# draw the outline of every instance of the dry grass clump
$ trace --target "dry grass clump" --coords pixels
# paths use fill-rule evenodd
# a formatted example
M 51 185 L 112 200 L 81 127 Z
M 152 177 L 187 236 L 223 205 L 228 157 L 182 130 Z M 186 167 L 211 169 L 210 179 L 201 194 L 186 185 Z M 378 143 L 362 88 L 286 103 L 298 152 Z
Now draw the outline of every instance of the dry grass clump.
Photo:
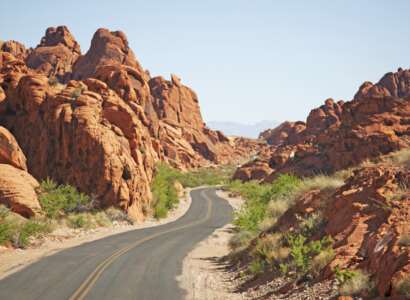
M 344 284 L 340 287 L 339 292 L 342 296 L 351 296 L 359 294 L 365 291 L 369 291 L 373 289 L 375 285 L 368 275 L 361 271 L 354 271 L 354 276 L 347 281 L 343 283 Z
M 392 156 L 392 161 L 395 162 L 401 163 L 404 165 L 404 169 L 406 170 L 410 170 L 410 147 L 393 153 Z
M 334 259 L 335 255 L 333 249 L 326 249 L 326 250 L 320 253 L 315 257 L 314 258 L 310 267 L 309 273 L 313 275 L 314 277 L 318 277 L 322 275 L 322 272 L 327 265 Z
M 119 209 L 113 208 L 115 207 L 111 207 L 104 211 L 110 221 L 112 222 L 116 221 L 121 222 L 128 222 L 132 224 L 132 222 L 129 218 L 127 214 L 123 211 Z
M 247 231 L 239 231 L 232 236 L 229 242 L 229 244 L 233 250 L 234 249 L 240 248 L 243 246 L 247 246 L 252 238 L 253 238 L 253 234 L 251 232 Z
M 404 296 L 408 299 L 410 299 L 410 274 L 407 274 L 406 276 L 397 281 L 397 282 L 395 285 L 395 286 L 397 293 Z
M 304 178 L 301 183 L 295 190 L 295 194 L 299 197 L 305 193 L 309 191 L 315 190 L 319 190 L 327 192 L 332 192 L 337 188 L 343 185 L 344 181 L 339 178 L 322 174 L 320 174 L 313 177 L 305 178 Z
M 288 199 L 284 197 L 277 197 L 279 198 L 273 200 L 268 203 L 268 214 L 270 217 L 278 219 L 278 218 L 282 216 L 285 211 L 289 208 L 290 204 L 289 199 Z

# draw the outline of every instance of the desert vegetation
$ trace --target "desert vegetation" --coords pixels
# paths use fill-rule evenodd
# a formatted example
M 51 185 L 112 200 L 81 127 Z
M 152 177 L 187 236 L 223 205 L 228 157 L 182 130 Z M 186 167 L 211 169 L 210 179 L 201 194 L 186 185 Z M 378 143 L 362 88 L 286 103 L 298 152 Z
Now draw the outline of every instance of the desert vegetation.
M 80 192 L 74 187 L 69 185 L 59 185 L 49 178 L 42 180 L 36 189 L 42 210 L 37 217 L 33 217 L 29 219 L 24 219 L 13 213 L 5 205 L 0 205 L 0 245 L 8 244 L 20 248 L 25 248 L 36 242 L 39 242 L 46 235 L 50 233 L 59 226 L 66 226 L 72 228 L 82 228 L 86 230 L 91 230 L 100 227 L 111 227 L 117 222 L 124 222 L 132 224 L 132 220 L 128 217 L 126 213 L 118 209 L 111 207 L 104 211 L 96 207 L 97 201 L 95 196 L 90 197 Z
M 191 188 L 201 186 L 222 184 L 229 180 L 233 173 L 234 169 L 232 166 L 224 166 L 216 169 L 210 168 L 203 168 L 198 170 L 183 172 L 172 167 L 172 165 L 164 163 L 158 163 L 155 170 L 154 177 L 152 181 L 151 188 L 153 196 L 153 216 L 158 219 L 166 217 L 168 210 L 173 208 L 179 202 L 178 195 L 178 191 L 176 185 L 177 182 L 181 184 L 183 188 Z

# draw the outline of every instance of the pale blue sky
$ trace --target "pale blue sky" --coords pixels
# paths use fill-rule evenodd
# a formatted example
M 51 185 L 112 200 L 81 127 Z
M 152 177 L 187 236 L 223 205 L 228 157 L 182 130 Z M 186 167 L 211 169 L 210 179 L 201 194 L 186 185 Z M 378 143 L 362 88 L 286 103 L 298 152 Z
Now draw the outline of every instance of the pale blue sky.
M 396 71 L 398 67 L 410 68 L 410 1 L 347 0 L 341 1 L 264 1 L 260 0 L 178 1 L 75 1 L 22 1 L 14 0 L 1 2 L 0 40 L 16 40 L 28 47 L 37 45 L 49 26 L 66 25 L 79 42 L 83 53 L 88 49 L 94 32 L 101 27 L 113 30 L 122 30 L 128 37 L 130 45 L 143 67 L 149 69 L 153 76 L 162 75 L 168 79 L 171 72 L 179 75 L 183 83 L 197 92 L 202 113 L 205 121 L 235 121 L 243 123 L 253 123 L 263 120 L 305 120 L 310 110 L 323 104 L 326 98 L 351 100 L 362 82 L 367 81 L 375 82 L 388 71 Z

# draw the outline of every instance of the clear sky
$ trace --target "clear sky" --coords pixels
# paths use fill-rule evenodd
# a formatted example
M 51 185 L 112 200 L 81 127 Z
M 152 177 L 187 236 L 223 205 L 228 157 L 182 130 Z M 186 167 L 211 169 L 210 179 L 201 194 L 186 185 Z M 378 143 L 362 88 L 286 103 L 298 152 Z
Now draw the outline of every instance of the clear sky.
M 48 26 L 66 25 L 80 44 L 83 54 L 88 50 L 92 36 L 97 29 L 103 27 L 112 31 L 121 30 L 128 36 L 129 43 L 143 67 L 150 70 L 152 76 L 161 75 L 169 79 L 170 72 L 179 75 L 182 82 L 197 92 L 202 113 L 205 121 L 235 121 L 243 123 L 255 123 L 262 120 L 305 120 L 310 110 L 323 104 L 326 98 L 351 100 L 363 81 L 376 81 L 387 72 L 396 71 L 398 67 L 410 68 L 410 1 L 349 0 L 337 1 L 294 1 L 254 0 L 158 1 L 154 0 L 136 1 L 55 1 L 22 1 L 14 0 L 1 2 L 0 40 L 16 40 L 28 47 L 38 45 Z

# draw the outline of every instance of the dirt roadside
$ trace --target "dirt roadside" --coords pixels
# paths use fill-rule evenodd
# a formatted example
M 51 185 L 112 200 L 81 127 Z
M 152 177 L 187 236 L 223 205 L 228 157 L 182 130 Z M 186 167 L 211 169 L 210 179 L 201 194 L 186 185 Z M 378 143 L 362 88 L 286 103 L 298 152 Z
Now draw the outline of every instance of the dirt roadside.
M 225 265 L 219 261 L 230 252 L 228 244 L 231 237 L 234 233 L 234 225 L 230 224 L 226 225 L 216 230 L 206 239 L 197 245 L 197 247 L 188 254 L 183 261 L 183 267 L 182 274 L 177 279 L 180 285 L 187 293 L 187 299 L 227 299 L 231 300 L 238 299 L 248 299 L 244 294 L 234 292 L 236 287 L 231 278 L 232 274 L 223 270 Z M 243 200 L 239 198 L 230 198 L 227 192 L 218 190 L 217 195 L 227 200 L 233 208 L 235 212 L 238 211 L 243 203 Z

